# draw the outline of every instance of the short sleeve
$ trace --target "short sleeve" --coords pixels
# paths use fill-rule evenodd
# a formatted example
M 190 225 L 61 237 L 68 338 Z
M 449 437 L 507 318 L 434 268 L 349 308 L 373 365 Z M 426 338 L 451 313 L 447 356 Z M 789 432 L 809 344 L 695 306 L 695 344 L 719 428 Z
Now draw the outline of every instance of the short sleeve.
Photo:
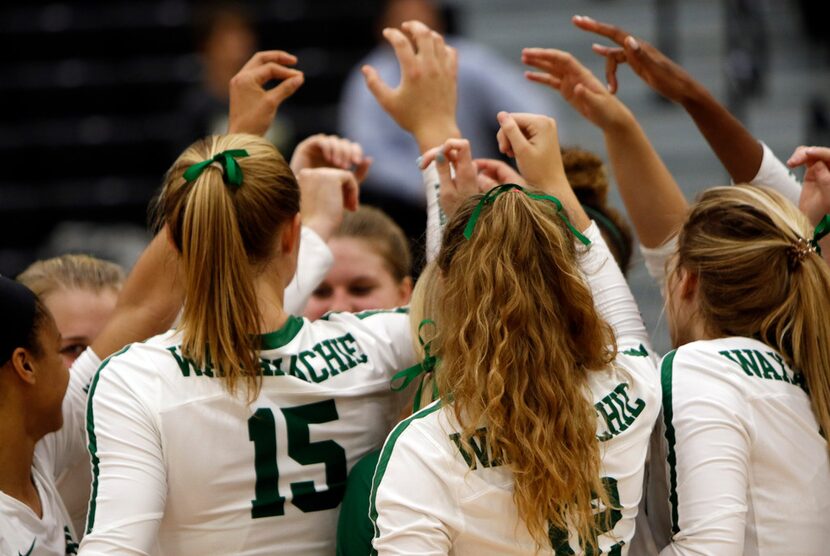
M 795 205 L 798 206 L 799 199 L 802 187 L 800 183 L 792 172 L 778 159 L 772 151 L 765 143 L 761 142 L 763 153 L 762 161 L 757 174 L 749 183 L 752 185 L 765 186 L 775 190 L 786 198 Z

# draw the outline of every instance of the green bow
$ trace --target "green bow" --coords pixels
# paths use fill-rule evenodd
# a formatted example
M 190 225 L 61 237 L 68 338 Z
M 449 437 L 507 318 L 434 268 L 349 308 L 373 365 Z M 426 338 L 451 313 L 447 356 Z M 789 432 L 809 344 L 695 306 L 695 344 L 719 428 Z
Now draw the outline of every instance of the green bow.
M 419 325 L 418 330 L 418 340 L 424 351 L 424 358 L 422 362 L 396 373 L 392 378 L 392 391 L 399 392 L 405 389 L 416 379 L 420 376 L 420 382 L 416 392 L 413 404 L 413 413 L 420 409 L 420 404 L 424 382 L 427 374 L 434 371 L 437 363 L 437 358 L 430 353 L 430 342 L 424 342 L 423 338 L 421 334 L 423 327 L 427 325 L 435 325 L 434 321 L 427 319 L 423 319 Z M 433 401 L 438 398 L 438 388 L 433 376 Z M 399 385 L 395 386 L 394 382 L 403 379 Z
M 191 182 L 198 178 L 206 168 L 215 162 L 220 164 L 223 170 L 223 179 L 226 184 L 237 187 L 241 186 L 243 178 L 242 170 L 238 162 L 234 157 L 245 157 L 249 156 L 248 152 L 243 149 L 233 149 L 220 152 L 211 158 L 195 164 L 191 166 L 184 172 L 183 177 L 186 182 Z
M 556 207 L 557 213 L 578 240 L 584 245 L 590 245 L 590 240 L 576 229 L 572 224 L 565 213 L 561 201 L 552 195 L 529 193 L 522 186 L 508 183 L 497 186 L 488 191 L 479 201 L 471 214 L 464 231 L 464 237 L 468 240 L 471 238 L 482 210 L 485 205 L 492 204 L 498 196 L 507 191 L 516 190 L 522 192 L 530 198 L 536 200 L 552 202 Z
M 830 233 L 830 214 L 825 214 L 814 229 L 814 236 L 809 242 L 810 245 L 814 247 L 817 253 L 821 256 L 821 249 L 819 242 Z

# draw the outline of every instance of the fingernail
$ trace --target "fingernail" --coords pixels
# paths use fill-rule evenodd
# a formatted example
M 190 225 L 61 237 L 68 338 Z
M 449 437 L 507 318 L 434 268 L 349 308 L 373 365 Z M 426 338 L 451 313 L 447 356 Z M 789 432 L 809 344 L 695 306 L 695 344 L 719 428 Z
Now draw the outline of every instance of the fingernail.
M 435 159 L 437 163 L 442 164 L 446 162 L 446 158 L 443 152 L 441 151 L 437 154 Z
M 594 21 L 591 17 L 587 16 L 579 16 L 585 21 L 592 22 Z
M 636 51 L 639 50 L 640 46 L 639 44 L 633 36 L 628 36 L 625 41 L 627 45 L 631 48 Z
M 613 92 L 613 88 L 612 84 L 608 83 L 607 86 L 607 88 L 609 92 Z
M 416 160 L 416 164 L 417 164 L 419 168 L 422 167 L 423 163 L 423 156 L 419 156 Z

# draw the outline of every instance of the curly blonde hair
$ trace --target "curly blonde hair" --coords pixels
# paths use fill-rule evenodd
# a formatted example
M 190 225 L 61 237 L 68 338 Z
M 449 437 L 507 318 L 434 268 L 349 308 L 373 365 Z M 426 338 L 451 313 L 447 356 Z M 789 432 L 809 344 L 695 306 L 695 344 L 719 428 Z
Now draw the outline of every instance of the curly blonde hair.
M 606 508 L 611 507 L 600 480 L 601 461 L 595 410 L 588 391 L 589 373 L 606 369 L 615 357 L 616 349 L 612 330 L 596 311 L 590 290 L 580 270 L 574 238 L 551 203 L 532 199 L 518 191 L 500 195 L 482 211 L 471 240 L 465 240 L 462 232 L 480 196 L 468 200 L 447 225 L 437 262 L 444 282 L 435 307 L 439 327 L 433 344 L 440 361 L 437 378 L 441 395 L 451 397 L 454 414 L 462 428 L 462 440 L 468 445 L 476 429 L 486 423 L 487 442 L 499 459 L 509 465 L 514 477 L 514 501 L 538 548 L 550 544 L 549 529 L 576 530 L 583 546 L 596 545 L 594 500 L 598 497 Z

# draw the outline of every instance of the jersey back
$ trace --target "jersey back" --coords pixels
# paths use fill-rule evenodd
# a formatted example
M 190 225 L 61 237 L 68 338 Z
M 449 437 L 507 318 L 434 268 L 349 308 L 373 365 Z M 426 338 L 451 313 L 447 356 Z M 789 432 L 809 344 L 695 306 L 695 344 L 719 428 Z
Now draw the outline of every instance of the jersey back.
M 366 453 L 379 447 L 400 412 L 401 400 L 389 390 L 391 373 L 415 362 L 409 334 L 408 315 L 401 311 L 362 315 L 335 315 L 313 323 L 293 316 L 281 330 L 264 336 L 261 354 L 262 384 L 259 396 L 249 405 L 243 395 L 231 396 L 212 368 L 199 368 L 182 354 L 179 334 L 171 333 L 131 347 L 102 366 L 90 394 L 90 443 L 93 454 L 94 483 L 89 528 L 81 550 L 120 535 L 142 549 L 165 554 L 272 554 L 276 551 L 295 554 L 333 553 L 338 506 L 343 495 L 348 470 Z

